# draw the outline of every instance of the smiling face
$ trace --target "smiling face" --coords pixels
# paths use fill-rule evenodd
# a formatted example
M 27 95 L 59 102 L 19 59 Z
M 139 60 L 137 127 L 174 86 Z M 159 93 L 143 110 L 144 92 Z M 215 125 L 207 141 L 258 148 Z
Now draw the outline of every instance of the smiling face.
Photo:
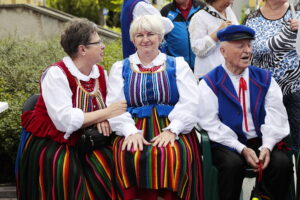
M 138 30 L 134 35 L 133 42 L 136 48 L 137 48 L 137 52 L 141 54 L 149 54 L 153 53 L 155 54 L 159 51 L 158 49 L 161 41 L 161 37 L 159 34 L 143 29 L 142 30 Z
M 233 73 L 235 74 L 239 74 L 243 72 L 250 64 L 252 56 L 252 49 L 251 40 L 249 39 L 242 39 L 242 40 L 223 42 L 221 46 L 220 50 L 225 60 L 226 65 L 229 70 Z

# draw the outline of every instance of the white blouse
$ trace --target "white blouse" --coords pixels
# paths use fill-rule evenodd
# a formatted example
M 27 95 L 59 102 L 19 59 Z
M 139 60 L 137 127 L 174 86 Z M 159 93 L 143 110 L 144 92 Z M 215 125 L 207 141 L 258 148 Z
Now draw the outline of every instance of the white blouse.
M 198 109 L 198 114 L 200 126 L 207 131 L 210 139 L 216 142 L 227 146 L 237 150 L 240 154 L 245 146 L 245 145 L 238 141 L 237 134 L 229 127 L 221 122 L 218 116 L 218 100 L 215 94 L 207 84 L 205 80 L 201 80 L 199 84 L 198 91 L 200 98 L 200 105 L 205 105 Z M 270 86 L 265 98 L 265 110 L 266 112 L 265 123 L 261 125 L 262 139 L 262 146 L 259 148 L 266 147 L 272 151 L 275 144 L 280 141 L 289 134 L 289 126 L 287 113 L 282 101 L 282 93 L 280 87 L 272 77 Z M 246 90 L 246 106 L 248 126 L 248 132 L 246 132 L 244 118 L 243 121 L 243 131 L 246 133 L 247 139 L 257 137 L 251 114 L 250 103 L 249 90 Z M 235 75 L 229 72 L 227 68 L 224 67 L 234 86 L 236 92 L 238 95 L 239 85 L 239 80 L 241 76 L 245 79 L 248 87 L 249 85 L 249 70 L 247 69 L 240 75 Z
M 158 15 L 160 16 L 165 29 L 165 34 L 169 33 L 174 27 L 173 23 L 172 22 L 169 18 L 161 16 L 161 14 L 152 4 L 147 1 L 147 2 L 142 1 L 137 3 L 133 10 L 133 19 L 134 19 L 140 16 L 145 15 Z
M 182 133 L 186 134 L 190 132 L 197 122 L 197 112 L 199 100 L 197 90 L 197 81 L 194 76 L 188 64 L 185 62 L 183 57 L 176 57 L 176 81 L 179 94 L 179 100 L 174 107 L 174 108 L 170 113 L 168 117 L 170 124 L 163 130 L 170 130 L 176 134 Z M 124 81 L 122 75 L 123 61 L 119 61 L 114 63 L 110 72 L 108 81 L 108 85 L 107 106 L 114 102 L 125 101 L 124 88 Z M 127 137 L 132 134 L 141 133 L 142 131 L 137 129 L 133 120 L 130 113 L 128 112 L 109 120 L 112 129 L 117 132 L 115 133 L 118 135 Z M 164 53 L 160 53 L 149 65 L 143 67 L 150 68 L 154 66 L 162 65 L 166 60 L 166 56 Z M 140 71 L 136 64 L 142 64 L 136 52 L 135 54 L 129 56 L 130 63 L 133 63 L 135 70 Z
M 204 10 L 201 10 L 195 14 L 192 18 L 189 27 L 190 38 L 191 44 L 192 49 L 196 56 L 195 61 L 194 73 L 197 79 L 204 75 L 211 70 L 220 64 L 224 63 L 224 59 L 220 52 L 220 43 L 213 40 L 210 36 L 224 21 L 224 20 L 218 18 L 213 16 Z M 213 11 L 219 14 L 222 18 L 230 21 L 234 24 L 238 24 L 237 18 L 231 8 L 232 7 L 227 7 L 225 11 L 227 18 L 220 13 L 212 6 L 208 5 L 209 10 Z
M 69 86 L 68 80 L 64 72 L 58 66 L 54 66 L 47 69 L 42 76 L 41 82 L 42 94 L 46 107 L 48 113 L 56 128 L 60 131 L 65 132 L 64 138 L 67 139 L 75 131 L 81 128 L 83 124 L 84 120 L 84 115 L 82 110 L 78 108 L 73 108 L 72 101 L 72 92 Z M 64 63 L 67 67 L 72 75 L 76 77 L 78 80 L 87 81 L 91 78 L 98 78 L 100 75 L 98 68 L 95 64 L 93 67 L 91 73 L 87 76 L 81 73 L 75 65 L 70 57 L 64 57 L 63 60 Z

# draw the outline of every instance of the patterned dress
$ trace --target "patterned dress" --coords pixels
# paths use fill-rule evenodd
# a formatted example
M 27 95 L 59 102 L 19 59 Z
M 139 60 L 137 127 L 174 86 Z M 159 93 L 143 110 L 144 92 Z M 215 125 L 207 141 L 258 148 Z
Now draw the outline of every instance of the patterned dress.
M 270 20 L 265 18 L 259 10 L 257 10 L 249 14 L 249 15 L 246 19 L 245 24 L 255 30 L 256 34 L 256 38 L 253 42 L 253 58 L 252 65 L 260 67 L 265 69 L 271 72 L 273 76 L 280 86 L 284 95 L 290 94 L 300 90 L 300 82 L 299 75 L 300 77 L 299 59 L 295 50 L 295 46 L 296 33 L 294 33 L 288 28 L 289 26 L 288 20 L 292 18 L 291 10 L 289 8 L 284 16 L 277 20 Z M 296 11 L 297 18 L 300 19 L 300 12 Z
M 68 199 L 72 200 L 77 199 L 115 199 L 111 180 L 112 172 L 112 150 L 111 146 L 106 146 L 85 155 L 80 154 L 76 144 L 81 134 L 81 131 L 74 132 L 68 140 L 63 138 L 64 134 L 56 129 L 53 123 L 48 115 L 42 95 L 40 95 L 34 110 L 25 112 L 22 116 L 22 123 L 23 127 L 17 160 L 17 184 L 18 198 L 34 200 L 39 199 Z M 97 66 L 100 73 L 99 78 L 91 79 L 86 82 L 79 80 L 72 75 L 64 63 L 61 61 L 53 65 L 61 68 L 67 77 L 71 91 L 73 92 L 72 100 L 74 108 L 80 108 L 85 112 L 89 112 L 100 109 L 105 108 L 106 86 L 103 67 Z
M 169 145 L 165 147 L 144 146 L 143 151 L 122 151 L 121 148 L 124 141 L 124 137 L 117 137 L 113 144 L 114 159 L 114 163 L 116 170 L 116 178 L 117 185 L 116 189 L 120 195 L 124 189 L 135 187 L 141 189 L 167 190 L 176 193 L 179 198 L 184 199 L 203 199 L 202 186 L 202 179 L 199 146 L 199 142 L 194 130 L 188 134 L 179 134 L 179 139 L 175 141 L 174 148 Z M 176 82 L 176 66 L 174 57 L 169 57 L 163 67 L 155 67 L 148 71 L 136 71 L 132 66 L 129 59 L 125 59 L 123 66 L 124 92 L 128 107 L 128 111 L 134 119 L 137 129 L 142 130 L 144 138 L 148 141 L 162 132 L 164 128 L 168 126 L 170 122 L 168 116 L 173 109 L 179 98 L 178 88 Z

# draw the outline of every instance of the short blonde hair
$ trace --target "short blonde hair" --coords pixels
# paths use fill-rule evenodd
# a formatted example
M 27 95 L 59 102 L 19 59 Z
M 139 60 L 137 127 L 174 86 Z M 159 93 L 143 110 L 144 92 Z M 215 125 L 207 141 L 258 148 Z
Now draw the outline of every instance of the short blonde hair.
M 162 22 L 161 17 L 158 15 L 144 15 L 136 18 L 131 24 L 129 32 L 130 34 L 130 39 L 133 43 L 134 39 L 134 35 L 139 31 L 144 30 L 158 34 L 160 37 L 162 42 L 165 33 L 165 29 Z

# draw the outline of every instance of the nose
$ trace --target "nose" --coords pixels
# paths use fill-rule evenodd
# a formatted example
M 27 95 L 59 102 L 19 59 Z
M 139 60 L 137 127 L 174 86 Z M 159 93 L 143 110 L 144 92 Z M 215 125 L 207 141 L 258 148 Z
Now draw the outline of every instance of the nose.
M 145 42 L 147 42 L 148 41 L 150 37 L 146 34 L 144 35 L 143 36 L 142 41 Z
M 106 48 L 104 47 L 106 47 L 104 43 L 101 43 L 101 48 L 102 50 Z
M 251 53 L 252 51 L 252 46 L 251 45 L 247 45 L 244 49 L 244 52 Z

